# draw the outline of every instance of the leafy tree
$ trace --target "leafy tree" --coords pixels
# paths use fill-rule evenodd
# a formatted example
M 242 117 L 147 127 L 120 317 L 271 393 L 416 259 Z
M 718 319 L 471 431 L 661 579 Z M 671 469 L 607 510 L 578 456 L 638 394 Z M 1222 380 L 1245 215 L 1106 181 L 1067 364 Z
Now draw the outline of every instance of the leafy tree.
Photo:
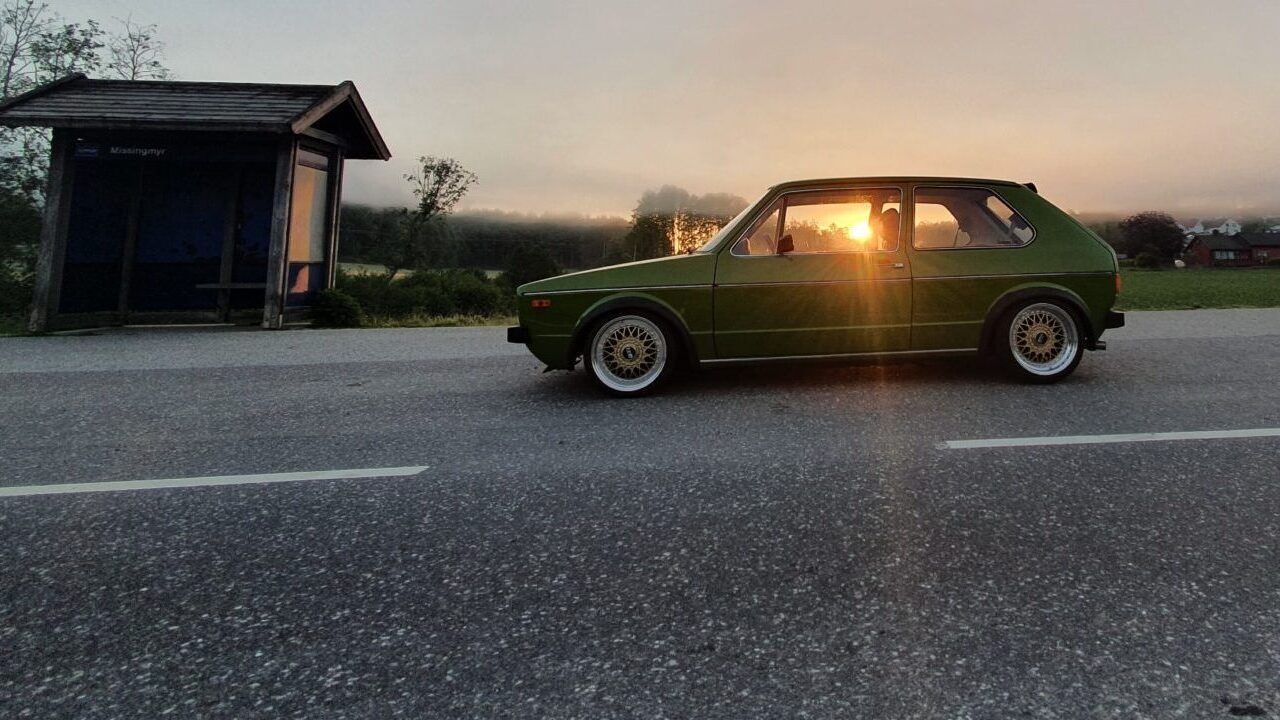
M 420 222 L 427 222 L 439 216 L 448 215 L 467 192 L 478 180 L 477 176 L 454 159 L 423 156 L 418 159 L 418 166 L 415 171 L 404 176 L 411 186 L 414 196 L 419 200 L 414 219 Z
M 1184 242 L 1183 232 L 1174 219 L 1166 213 L 1149 211 L 1131 216 L 1120 222 L 1119 229 L 1125 251 L 1133 257 L 1146 252 L 1164 261 L 1170 261 L 1181 252 Z
M 104 69 L 119 78 L 165 77 L 169 73 L 162 65 L 162 44 L 157 40 L 155 25 L 138 25 L 129 20 L 122 21 L 122 34 L 111 36 L 94 20 L 79 23 L 69 22 L 52 11 L 48 4 L 34 0 L 6 0 L 0 7 L 0 101 L 75 72 L 95 74 Z M 49 132 L 39 128 L 0 129 L 0 188 L 22 195 L 38 206 L 43 204 L 49 149 Z
M 93 19 L 82 23 L 69 22 L 52 11 L 47 3 L 30 0 L 0 0 L 0 100 L 5 100 L 74 72 L 96 73 L 105 68 L 116 73 L 115 49 L 137 48 L 138 68 L 152 77 L 160 77 L 163 70 L 155 26 L 140 26 L 124 21 L 124 36 L 110 37 Z M 0 128 L 0 314 L 22 313 L 29 297 L 47 180 L 50 134 L 42 128 Z
M 396 227 L 383 229 L 375 244 L 365 250 L 367 258 L 387 267 L 386 279 L 391 280 L 401 269 L 422 269 L 450 264 L 453 254 L 453 237 L 443 220 L 477 180 L 476 176 L 454 159 L 425 156 L 419 158 L 415 171 L 404 175 L 418 203 L 415 209 L 400 211 Z
M 48 82 L 73 73 L 95 74 L 103 65 L 101 51 L 106 47 L 105 34 L 96 21 L 90 20 L 83 24 L 60 22 L 53 22 L 48 29 L 41 33 L 33 49 L 39 82 Z
M 528 243 L 523 243 L 513 252 L 508 261 L 503 277 L 507 285 L 514 289 L 520 285 L 560 274 L 561 269 L 545 247 Z

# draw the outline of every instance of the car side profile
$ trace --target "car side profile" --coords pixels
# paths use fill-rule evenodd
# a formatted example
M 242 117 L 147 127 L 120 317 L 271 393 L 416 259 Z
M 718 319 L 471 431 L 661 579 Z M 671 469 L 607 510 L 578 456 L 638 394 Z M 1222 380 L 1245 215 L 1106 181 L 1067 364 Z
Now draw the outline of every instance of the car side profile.
M 580 358 L 594 382 L 611 395 L 632 396 L 655 391 L 676 367 L 787 360 L 982 354 L 995 358 L 1015 376 L 1036 383 L 1056 382 L 1074 372 L 1085 350 L 1104 350 L 1103 332 L 1124 325 L 1124 315 L 1112 310 L 1120 285 L 1116 253 L 1096 235 L 1039 195 L 1032 184 L 965 178 L 884 177 L 796 181 L 777 185 L 735 218 L 699 250 L 687 254 L 572 273 L 522 285 L 516 290 L 520 326 L 507 329 L 509 341 L 523 343 L 550 369 L 573 369 Z

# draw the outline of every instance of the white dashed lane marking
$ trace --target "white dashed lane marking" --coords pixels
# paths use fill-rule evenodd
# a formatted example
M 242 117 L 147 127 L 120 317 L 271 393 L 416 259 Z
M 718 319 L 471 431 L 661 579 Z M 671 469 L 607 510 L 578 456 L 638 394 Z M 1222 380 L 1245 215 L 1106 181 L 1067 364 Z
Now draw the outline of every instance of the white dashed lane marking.
M 1017 447 L 1127 443 L 1188 440 L 1209 440 L 1280 437 L 1280 428 L 1249 429 L 1206 431 L 1139 433 L 1091 435 L 1049 436 L 1037 437 L 952 440 L 939 443 L 937 448 L 947 450 Z
M 186 488 L 293 482 L 317 480 L 345 480 L 412 476 L 427 470 L 426 466 L 400 467 L 355 469 L 243 475 L 211 476 L 168 479 L 78 483 L 6 487 L 0 488 L 0 497 L 19 497 L 41 495 L 131 491 L 172 488 Z

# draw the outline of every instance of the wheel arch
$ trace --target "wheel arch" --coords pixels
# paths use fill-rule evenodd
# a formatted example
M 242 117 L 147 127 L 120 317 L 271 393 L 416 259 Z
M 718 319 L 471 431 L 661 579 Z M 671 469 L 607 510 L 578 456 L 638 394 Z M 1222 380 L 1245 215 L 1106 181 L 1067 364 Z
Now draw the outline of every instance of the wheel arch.
M 1053 285 L 1034 285 L 1013 288 L 998 298 L 989 309 L 986 315 L 982 331 L 979 350 L 984 353 L 989 353 L 993 350 L 1001 318 L 1012 309 L 1020 305 L 1039 300 L 1056 300 L 1062 302 L 1073 314 L 1084 336 L 1084 348 L 1091 350 L 1095 349 L 1096 340 L 1099 334 L 1091 322 L 1087 305 L 1079 295 L 1065 287 Z
M 568 352 L 567 362 L 572 368 L 587 341 L 587 332 L 603 317 L 626 311 L 646 312 L 655 316 L 675 332 L 683 360 L 691 367 L 696 367 L 699 361 L 696 347 L 691 334 L 678 312 L 662 301 L 652 296 L 628 294 L 611 296 L 601 300 L 586 310 L 579 319 L 573 330 Z

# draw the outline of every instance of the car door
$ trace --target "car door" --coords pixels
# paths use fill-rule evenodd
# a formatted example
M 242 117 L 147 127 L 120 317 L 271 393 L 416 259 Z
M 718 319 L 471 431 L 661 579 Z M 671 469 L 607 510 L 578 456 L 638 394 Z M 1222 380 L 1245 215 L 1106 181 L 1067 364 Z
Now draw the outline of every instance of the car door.
M 911 280 L 908 256 L 902 244 L 901 189 L 892 187 L 838 187 L 781 191 L 719 254 L 714 285 L 714 333 L 717 356 L 722 359 L 849 354 L 906 350 L 910 347 Z

